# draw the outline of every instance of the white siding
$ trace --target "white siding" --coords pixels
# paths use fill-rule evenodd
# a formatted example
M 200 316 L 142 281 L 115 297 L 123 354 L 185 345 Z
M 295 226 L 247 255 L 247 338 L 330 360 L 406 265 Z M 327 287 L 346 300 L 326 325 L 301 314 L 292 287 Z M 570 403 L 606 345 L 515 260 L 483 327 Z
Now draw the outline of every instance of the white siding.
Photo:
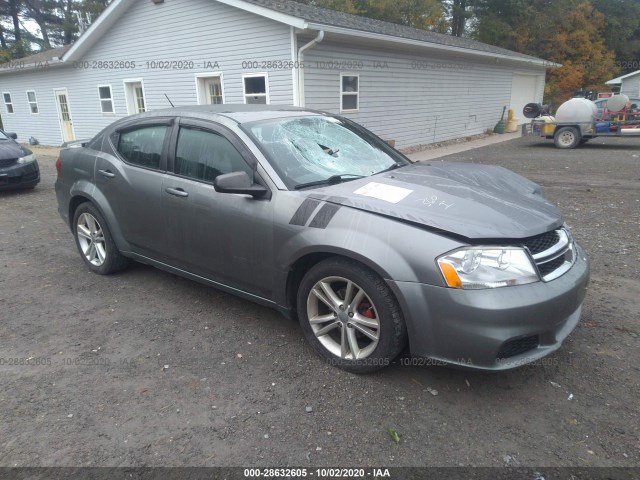
M 89 138 L 116 119 L 126 115 L 126 103 L 123 79 L 143 78 L 147 109 L 152 110 L 169 107 L 165 92 L 176 106 L 197 104 L 196 74 L 216 71 L 224 74 L 225 103 L 243 103 L 241 74 L 246 73 L 258 73 L 264 70 L 242 69 L 242 61 L 291 60 L 291 38 L 288 26 L 209 0 L 171 0 L 156 6 L 149 0 L 136 2 L 106 35 L 101 38 L 84 59 L 90 63 L 94 61 L 136 61 L 136 69 L 80 69 L 70 66 L 4 75 L 0 75 L 0 91 L 12 93 L 15 115 L 8 115 L 3 102 L 0 107 L 5 130 L 17 132 L 20 140 L 25 141 L 33 135 L 43 144 L 59 145 L 62 141 L 53 89 L 64 88 L 68 90 L 71 113 L 77 139 Z M 270 103 L 291 105 L 293 101 L 293 78 L 290 70 L 268 70 L 269 76 Z M 195 68 L 182 70 L 147 69 L 146 61 L 186 60 L 195 62 Z M 98 85 L 112 85 L 115 114 L 101 114 Z M 26 94 L 27 90 L 36 90 L 40 114 L 31 116 Z M 219 69 L 205 69 L 204 61 L 218 62 Z
M 640 97 L 640 73 L 639 73 L 631 77 L 622 80 L 621 89 L 620 93 L 627 95 L 627 96 L 636 98 Z
M 356 113 L 347 113 L 343 115 L 364 125 L 385 139 L 395 139 L 398 149 L 477 134 L 495 126 L 499 119 L 504 106 L 510 105 L 513 72 L 539 74 L 537 97 L 541 101 L 544 88 L 544 69 L 524 70 L 491 62 L 482 63 L 468 58 L 446 58 L 362 47 L 346 47 L 332 42 L 323 42 L 305 53 L 305 71 L 304 75 L 306 107 L 339 113 L 340 101 L 340 72 L 359 73 L 360 89 L 360 110 Z M 349 68 L 355 62 L 362 62 L 363 68 Z

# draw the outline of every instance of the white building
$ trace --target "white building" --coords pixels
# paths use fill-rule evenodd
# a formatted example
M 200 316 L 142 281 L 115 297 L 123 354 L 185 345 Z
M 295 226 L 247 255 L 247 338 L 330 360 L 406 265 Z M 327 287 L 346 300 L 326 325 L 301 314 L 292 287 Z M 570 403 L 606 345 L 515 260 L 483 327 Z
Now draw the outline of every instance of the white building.
M 613 90 L 618 90 L 620 93 L 632 98 L 636 98 L 640 97 L 640 70 L 621 76 L 606 82 Z
M 66 141 L 89 138 L 119 117 L 142 111 L 170 107 L 167 96 L 174 105 L 209 103 L 263 103 L 304 106 L 344 115 L 364 125 L 401 148 L 481 133 L 497 124 L 504 106 L 512 107 L 519 118 L 525 103 L 542 101 L 547 65 L 543 60 L 463 38 L 453 37 L 296 3 L 288 0 L 115 0 L 73 46 L 50 50 L 0 67 L 1 112 L 5 130 L 17 132 L 22 142 L 33 136 L 42 144 L 58 145 Z

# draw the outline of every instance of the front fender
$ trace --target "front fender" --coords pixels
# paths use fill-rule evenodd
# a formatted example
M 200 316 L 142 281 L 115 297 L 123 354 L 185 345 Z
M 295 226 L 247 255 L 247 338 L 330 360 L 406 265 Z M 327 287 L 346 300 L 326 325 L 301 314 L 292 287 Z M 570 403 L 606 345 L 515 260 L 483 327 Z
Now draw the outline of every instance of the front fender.
M 440 255 L 461 246 L 459 242 L 414 224 L 348 207 L 340 207 L 328 223 L 325 228 L 316 228 L 306 225 L 289 225 L 280 232 L 280 238 L 276 238 L 277 251 L 275 256 L 278 271 L 276 281 L 280 292 L 286 291 L 287 279 L 297 261 L 309 254 L 332 254 L 344 256 L 360 262 L 375 271 L 384 279 L 407 282 L 416 282 L 439 286 L 443 286 L 443 280 L 434 260 Z
M 303 257 L 311 254 L 326 253 L 344 256 L 359 261 L 378 273 L 382 278 L 389 279 L 399 275 L 403 278 L 412 279 L 406 281 L 415 281 L 416 273 L 405 257 L 383 241 L 364 232 L 353 231 L 343 228 L 334 228 L 320 232 L 309 231 L 301 232 L 282 245 L 280 251 L 283 260 L 282 265 L 291 266 Z

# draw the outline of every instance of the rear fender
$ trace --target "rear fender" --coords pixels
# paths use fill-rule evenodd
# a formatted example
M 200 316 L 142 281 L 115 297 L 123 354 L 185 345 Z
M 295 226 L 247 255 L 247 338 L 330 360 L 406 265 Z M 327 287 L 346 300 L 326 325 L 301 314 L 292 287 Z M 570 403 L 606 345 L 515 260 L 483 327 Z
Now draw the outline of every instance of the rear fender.
M 131 250 L 130 246 L 123 236 L 113 211 L 108 201 L 101 191 L 94 186 L 93 184 L 86 180 L 78 180 L 73 185 L 71 189 L 71 200 L 70 205 L 73 205 L 74 201 L 77 197 L 81 197 L 92 203 L 100 212 L 106 222 L 112 237 L 117 247 L 120 252 L 127 252 Z M 73 212 L 70 212 L 70 226 L 73 232 Z

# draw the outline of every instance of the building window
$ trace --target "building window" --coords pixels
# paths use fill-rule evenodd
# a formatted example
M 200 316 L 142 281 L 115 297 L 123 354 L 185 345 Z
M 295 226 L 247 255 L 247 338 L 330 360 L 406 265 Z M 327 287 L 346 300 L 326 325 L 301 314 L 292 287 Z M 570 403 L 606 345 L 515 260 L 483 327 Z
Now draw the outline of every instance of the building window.
M 114 113 L 114 107 L 113 103 L 112 90 L 110 85 L 107 85 L 98 87 L 101 107 L 101 113 Z
M 198 96 L 198 104 L 202 105 L 205 104 L 224 104 L 224 99 L 222 74 L 215 75 L 196 76 Z
M 146 102 L 142 80 L 124 80 L 127 105 L 127 110 L 129 114 L 143 113 L 147 111 Z
M 141 113 L 145 112 L 146 110 L 144 95 L 144 93 L 141 85 L 135 87 L 135 93 L 136 107 L 138 112 Z
M 358 111 L 359 107 L 359 75 L 341 74 L 341 102 L 340 111 L 345 112 Z
M 39 114 L 37 99 L 35 91 L 27 91 L 27 96 L 28 102 L 30 106 L 30 110 L 32 114 Z
M 70 113 L 68 101 L 66 95 L 60 95 L 59 97 L 59 101 L 60 115 L 63 122 L 71 122 L 71 118 Z
M 256 75 L 247 75 L 243 76 L 243 88 L 245 104 L 270 104 L 268 89 L 268 78 L 267 74 L 258 74 Z
M 5 104 L 6 106 L 7 113 L 12 114 L 14 113 L 14 110 L 11 95 L 10 93 L 4 93 L 3 95 Z

